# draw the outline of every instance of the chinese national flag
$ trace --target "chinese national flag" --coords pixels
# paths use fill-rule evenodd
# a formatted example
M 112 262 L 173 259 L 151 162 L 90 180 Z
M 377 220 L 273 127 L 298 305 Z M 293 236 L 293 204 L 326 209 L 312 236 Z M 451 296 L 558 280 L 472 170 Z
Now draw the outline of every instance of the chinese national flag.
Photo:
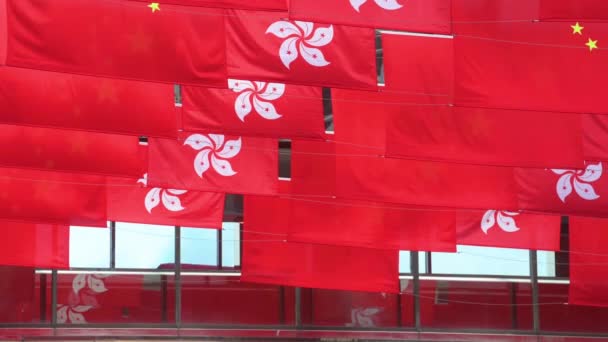
M 351 25 L 356 26 L 391 29 L 406 31 L 436 33 L 451 33 L 451 2 L 447 0 L 373 0 L 327 1 L 290 0 L 290 19 Z
M 608 20 L 608 2 L 601 0 L 540 0 L 540 18 L 543 20 L 562 20 L 566 21 L 587 20 L 602 21 L 604 22 Z
M 123 176 L 136 176 L 145 172 L 147 165 L 147 147 L 140 145 L 138 137 L 48 128 L 8 125 L 0 125 L 0 149 L 4 151 L 0 156 L 0 165 L 8 167 L 41 169 Z
M 249 282 L 303 287 L 358 291 L 397 293 L 399 289 L 398 278 L 398 251 L 338 246 L 319 245 L 287 242 L 287 227 L 289 223 L 289 216 L 285 214 L 289 209 L 289 204 L 277 197 L 269 196 L 246 196 L 244 206 L 245 229 L 243 235 L 242 281 Z M 277 215 L 268 215 L 269 210 L 273 211 Z
M 145 3 L 122 0 L 112 1 L 57 0 L 51 1 L 27 0 L 8 0 L 8 48 L 7 65 L 46 70 L 163 82 L 222 86 L 225 81 L 225 54 L 224 13 L 222 9 L 197 8 L 163 4 L 160 11 L 154 11 Z
M 177 130 L 177 116 L 174 105 L 174 92 L 173 85 L 105 78 L 8 67 L 1 67 L 0 72 L 0 122 L 6 123 L 64 128 L 136 135 L 168 137 L 175 138 Z
M 229 79 L 227 89 L 194 87 L 188 86 L 182 88 L 183 98 L 183 126 L 186 131 L 198 131 L 227 132 L 233 134 L 259 135 L 280 138 L 300 137 L 307 138 L 321 138 L 324 133 L 324 124 L 322 92 L 320 88 L 279 83 Z
M 569 304 L 580 305 L 608 307 L 608 282 L 606 282 L 606 276 L 608 273 L 608 255 L 606 247 L 608 244 L 608 219 L 570 216 L 569 221 L 569 229 L 570 243 L 569 247 L 570 255 L 570 271 Z
M 488 22 L 502 21 L 511 22 L 522 22 L 527 21 L 531 22 L 539 19 L 539 0 L 451 0 L 452 6 L 452 20 L 453 31 L 457 34 L 463 28 L 469 28 L 469 26 Z
M 278 174 L 278 143 L 275 139 L 240 136 L 226 136 L 219 134 L 213 134 L 183 133 L 178 140 L 161 139 L 155 138 L 149 141 L 149 152 L 148 185 L 153 187 L 172 188 L 191 190 L 248 194 L 275 194 L 277 190 Z
M 605 162 L 587 162 L 586 166 L 581 169 L 516 169 L 515 173 L 519 196 L 518 200 L 520 208 L 529 210 L 550 212 L 564 214 L 608 217 L 608 178 L 605 174 L 606 170 Z
M 22 266 L 42 268 L 55 268 L 64 269 L 69 268 L 69 226 L 6 221 L 0 221 L 3 238 L 0 242 L 0 265 Z
M 107 227 L 105 189 L 105 177 L 91 175 L 21 169 L 11 169 L 1 168 L 0 173 L 0 219 L 67 225 Z
M 380 203 L 331 199 L 320 199 L 289 196 L 283 200 L 289 202 L 289 228 L 287 237 L 288 241 L 293 242 L 385 249 L 427 251 L 456 252 L 455 212 L 420 210 L 408 207 Z
M 164 225 L 210 228 L 221 229 L 222 223 L 225 195 L 221 193 L 191 191 L 150 187 L 146 187 L 147 181 L 147 174 L 140 179 L 120 178 L 112 178 L 108 181 L 107 194 L 107 201 L 108 219 L 115 221 Z
M 236 79 L 253 80 L 259 79 L 289 83 L 331 87 L 373 89 L 377 88 L 375 36 L 373 29 L 295 21 L 283 20 L 288 14 L 279 12 L 259 12 L 234 10 L 227 12 L 227 61 L 229 77 Z
M 525 249 L 560 251 L 560 231 L 561 217 L 557 215 L 542 215 L 495 210 L 484 211 L 463 211 L 457 213 L 457 244 L 467 245 Z
M 608 74 L 608 51 L 601 48 L 602 38 L 608 38 L 608 26 L 596 23 L 583 23 L 584 29 L 579 35 L 569 22 L 512 22 L 511 23 L 460 25 L 460 32 L 455 38 L 455 104 L 464 106 L 563 112 L 608 114 L 608 101 L 604 94 L 601 75 Z
M 189 6 L 211 7 L 226 8 L 231 9 L 235 8 L 240 9 L 267 10 L 269 11 L 274 10 L 285 11 L 288 9 L 287 0 L 257 0 L 253 1 L 249 0 L 163 0 L 161 4 L 169 4 Z M 149 0 L 136 0 L 149 3 Z

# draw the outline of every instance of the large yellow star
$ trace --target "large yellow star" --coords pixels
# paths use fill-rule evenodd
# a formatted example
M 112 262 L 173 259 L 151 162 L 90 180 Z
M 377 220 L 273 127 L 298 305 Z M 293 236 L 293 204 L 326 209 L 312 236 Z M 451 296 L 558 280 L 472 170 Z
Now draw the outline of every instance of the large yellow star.
M 573 28 L 573 33 L 571 34 L 577 34 L 582 35 L 582 30 L 585 28 L 581 26 L 580 25 L 578 21 L 575 25 L 571 25 L 572 30 Z
M 151 8 L 152 12 L 153 13 L 157 11 L 160 11 L 160 4 L 157 2 L 153 2 L 149 4 L 148 7 Z
M 593 40 L 590 38 L 589 38 L 587 43 L 584 45 L 588 46 L 590 51 L 593 51 L 593 49 L 597 49 L 598 48 L 597 44 L 597 40 Z

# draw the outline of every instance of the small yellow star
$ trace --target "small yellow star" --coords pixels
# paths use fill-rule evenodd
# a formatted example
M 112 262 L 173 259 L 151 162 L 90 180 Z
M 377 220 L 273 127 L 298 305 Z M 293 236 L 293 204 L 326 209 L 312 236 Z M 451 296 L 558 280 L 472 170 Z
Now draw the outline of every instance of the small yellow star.
M 160 11 L 160 4 L 157 2 L 153 2 L 149 4 L 148 7 L 151 8 L 151 9 L 153 13 L 157 11 Z
M 573 33 L 571 34 L 577 34 L 582 35 L 582 30 L 585 28 L 581 26 L 580 25 L 578 21 L 575 25 L 571 25 L 572 30 L 573 28 Z
M 590 38 L 589 38 L 587 43 L 584 45 L 588 46 L 590 51 L 593 51 L 593 49 L 597 49 L 598 48 L 597 44 L 597 40 L 593 40 Z

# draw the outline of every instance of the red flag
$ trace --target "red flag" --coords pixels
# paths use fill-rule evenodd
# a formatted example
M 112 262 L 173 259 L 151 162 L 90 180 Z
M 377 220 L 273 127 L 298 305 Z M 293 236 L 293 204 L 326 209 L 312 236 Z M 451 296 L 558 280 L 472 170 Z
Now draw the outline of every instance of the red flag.
M 272 10 L 285 11 L 288 9 L 287 0 L 258 0 L 254 1 L 246 0 L 163 0 L 162 4 L 171 4 L 189 6 L 212 7 L 234 9 L 232 8 L 241 9 L 266 10 L 270 11 Z M 151 2 L 148 0 L 136 0 L 149 3 Z
M 385 89 L 390 91 L 395 90 L 434 97 L 439 97 L 434 101 L 448 102 L 452 93 L 453 83 L 453 38 L 446 36 L 426 36 L 398 34 L 382 33 L 382 43 L 385 78 Z
M 0 221 L 3 237 L 0 243 L 0 265 L 23 266 L 42 268 L 58 268 L 62 269 L 69 268 L 69 226 L 63 226 L 47 224 L 23 223 L 7 221 Z
M 518 200 L 520 208 L 530 210 L 552 212 L 563 214 L 594 216 L 608 216 L 608 177 L 603 174 L 605 166 L 603 162 L 589 162 L 584 169 L 577 170 L 561 169 L 516 169 L 515 173 L 519 196 Z
M 582 143 L 581 116 L 565 113 L 537 112 L 477 108 L 447 107 L 406 107 L 399 110 L 383 111 L 388 114 L 392 124 L 387 126 L 387 156 L 392 157 L 467 163 L 473 164 L 524 167 L 583 168 L 585 157 Z
M 66 0 L 46 1 L 24 0 L 8 0 L 8 65 L 56 71 L 175 83 L 198 84 L 221 86 L 225 81 L 225 56 L 224 12 L 220 9 L 201 9 L 165 4 L 158 11 L 144 3 L 128 1 L 78 1 Z
M 67 225 L 107 227 L 105 191 L 105 177 L 89 175 L 21 169 L 2 169 L 0 171 L 0 218 L 8 220 L 27 221 L 39 223 L 47 223 Z
M 235 193 L 272 194 L 277 192 L 278 172 L 278 143 L 275 139 L 231 136 L 227 136 L 216 134 L 183 134 L 178 141 L 163 139 L 150 139 L 149 146 L 149 167 L 148 176 L 149 186 L 167 188 Z
M 334 143 L 322 141 L 292 140 L 291 148 L 292 157 L 291 170 L 291 181 L 289 193 L 298 196 L 309 196 L 316 197 L 321 194 L 327 197 L 334 195 L 336 187 L 336 168 L 335 157 L 336 149 Z M 332 139 L 332 135 L 326 135 L 327 139 Z
M 288 217 L 280 214 L 289 208 L 277 201 L 277 197 L 246 196 L 244 206 L 245 230 L 243 236 L 242 281 L 260 283 L 316 288 L 395 293 L 399 292 L 398 279 L 398 251 L 394 250 L 390 251 L 374 249 L 320 245 L 286 242 Z M 279 215 L 267 215 L 270 208 Z M 350 262 L 354 257 L 358 262 Z
M 324 126 L 322 93 L 320 88 L 291 85 L 279 83 L 239 80 L 229 79 L 228 84 L 228 89 L 204 88 L 200 87 L 183 87 L 183 126 L 186 131 L 203 131 L 226 132 L 237 134 L 260 135 L 281 138 L 295 137 L 320 138 L 324 135 Z
M 581 114 L 583 137 L 583 149 L 586 160 L 597 160 L 608 161 L 608 116 L 604 115 Z
M 6 4 L 6 0 L 0 0 L 0 66 L 5 65 L 6 61 L 7 35 L 7 21 Z
M 375 89 L 377 85 L 375 42 L 374 30 L 370 29 L 296 21 L 283 20 L 288 14 L 279 12 L 257 12 L 234 10 L 227 13 L 227 54 L 228 75 L 232 78 L 249 80 L 262 79 L 272 81 L 284 81 L 289 83 L 333 87 Z
M 394 29 L 404 31 L 439 33 L 451 33 L 451 10 L 450 1 L 442 0 L 390 0 L 378 1 L 358 0 L 325 2 L 319 1 L 297 0 L 290 0 L 290 19 L 303 20 L 377 28 Z
M 551 22 L 513 22 L 498 24 L 479 24 L 461 28 L 462 33 L 455 37 L 455 104 L 464 106 L 530 110 L 608 114 L 608 101 L 604 95 L 601 79 L 595 76 L 608 73 L 608 65 L 604 62 L 608 57 L 608 51 L 599 49 L 598 40 L 608 36 L 608 25 L 586 23 L 584 29 L 584 34 L 577 34 L 575 29 L 569 23 Z
M 8 67 L 2 67 L 0 71 L 0 106 L 3 110 L 0 116 L 0 122 L 38 126 L 47 126 L 83 130 L 176 138 L 177 124 L 173 96 L 174 91 L 172 85 L 102 78 Z
M 325 199 L 315 199 L 288 196 L 284 201 L 288 202 L 289 209 L 288 241 L 339 246 L 346 246 L 385 249 L 452 252 L 456 252 L 456 232 L 454 212 L 429 211 L 417 210 L 411 208 L 379 203 L 356 201 Z
M 468 28 L 472 25 L 481 24 L 485 22 L 494 22 L 498 21 L 513 22 L 521 22 L 538 20 L 539 6 L 539 0 L 451 0 L 452 4 L 452 19 L 453 31 L 456 33 L 460 32 L 462 28 Z
M 570 243 L 569 247 L 570 255 L 570 269 L 569 304 L 595 306 L 608 306 L 608 282 L 606 282 L 606 274 L 608 274 L 608 255 L 605 250 L 608 243 L 608 220 L 604 219 L 571 216 L 569 219 L 569 233 Z
M 147 174 L 140 179 L 112 178 L 109 182 L 107 190 L 107 201 L 108 219 L 115 221 L 154 224 L 221 229 L 222 223 L 225 195 L 220 193 L 189 191 L 184 190 L 147 187 Z
M 604 21 L 608 20 L 608 2 L 601 0 L 540 0 L 540 18 L 544 20 L 565 20 L 569 21 L 578 20 L 591 20 Z
M 457 244 L 495 247 L 558 251 L 560 250 L 560 231 L 561 217 L 557 215 L 543 215 L 495 210 L 479 211 L 465 211 L 457 213 Z
M 0 149 L 4 151 L 0 156 L 0 165 L 9 167 L 42 169 L 126 176 L 136 176 L 144 173 L 147 166 L 147 147 L 140 145 L 138 137 L 47 128 L 7 125 L 0 124 Z

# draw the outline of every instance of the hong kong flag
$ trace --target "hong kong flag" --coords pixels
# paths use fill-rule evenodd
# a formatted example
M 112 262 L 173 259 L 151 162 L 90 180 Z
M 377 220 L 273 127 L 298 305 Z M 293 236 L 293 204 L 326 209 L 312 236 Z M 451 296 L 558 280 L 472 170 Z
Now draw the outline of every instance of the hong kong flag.
M 0 122 L 5 123 L 63 128 L 135 135 L 154 136 L 175 138 L 177 130 L 177 115 L 175 111 L 173 86 L 168 84 L 104 78 L 9 67 L 2 67 L 0 71 Z
M 608 244 L 608 220 L 597 218 L 569 216 L 570 256 L 570 271 L 569 304 L 580 305 L 608 307 L 608 282 L 606 282 L 606 274 L 608 274 L 608 253 L 606 253 L 606 247 Z
M 64 269 L 69 268 L 69 226 L 37 223 L 32 223 L 8 221 L 0 221 L 0 227 L 3 237 L 0 243 L 0 265 L 22 266 L 44 268 L 53 268 Z
M 106 178 L 101 176 L 21 169 L 15 169 L 1 168 L 0 173 L 0 219 L 67 225 L 107 227 L 105 190 Z
M 200 131 L 223 132 L 234 134 L 259 135 L 280 138 L 300 137 L 309 138 L 321 138 L 324 133 L 324 124 L 322 92 L 320 88 L 279 83 L 228 79 L 228 89 L 194 87 L 190 86 L 182 87 L 183 117 L 183 126 L 186 131 Z
M 149 152 L 148 185 L 154 187 L 232 193 L 274 194 L 277 190 L 278 174 L 278 142 L 274 139 L 239 136 L 226 136 L 219 134 L 200 134 L 196 133 L 188 134 L 183 133 L 178 140 L 174 140 L 155 138 L 149 141 Z
M 578 215 L 608 217 L 608 178 L 605 174 L 605 162 L 588 162 L 584 169 L 516 169 L 515 173 L 518 190 L 518 197 L 519 207 L 523 209 Z
M 288 21 L 284 19 L 288 14 L 279 12 L 256 12 L 239 10 L 227 11 L 227 54 L 228 74 L 231 78 L 250 80 L 260 79 L 274 81 L 330 87 L 375 89 L 377 85 L 376 67 L 375 36 L 373 29 L 359 28 L 299 21 Z
M 604 21 L 608 20 L 608 2 L 601 0 L 540 0 L 540 18 L 543 20 L 565 20 L 569 21 L 578 20 L 591 20 Z
M 331 1 L 327 2 L 302 0 L 291 0 L 289 8 L 291 19 L 350 25 L 377 28 L 394 29 L 404 31 L 439 33 L 451 33 L 451 2 L 444 0 L 369 0 Z
M 224 13 L 222 9 L 187 7 L 167 4 L 152 6 L 143 2 L 122 0 L 110 1 L 57 0 L 53 1 L 21 0 L 8 0 L 8 48 L 7 65 L 37 69 L 103 76 L 175 83 L 196 84 L 221 86 L 225 81 L 225 50 Z
M 147 187 L 147 174 L 138 180 L 127 178 L 112 178 L 108 180 L 107 195 L 108 220 L 127 222 L 194 227 L 221 229 L 222 223 L 225 195 L 222 193 L 191 191 L 175 189 L 168 189 L 153 187 Z
M 41 169 L 74 172 L 79 172 L 121 176 L 136 176 L 145 172 L 147 165 L 147 147 L 140 144 L 138 137 L 132 136 L 49 128 L 8 125 L 0 125 L 0 149 L 4 151 L 0 156 L 0 165 L 9 167 Z
M 543 215 L 495 210 L 484 211 L 461 211 L 456 214 L 457 221 L 457 244 L 495 247 L 560 251 L 560 231 L 561 217 L 557 215 Z

